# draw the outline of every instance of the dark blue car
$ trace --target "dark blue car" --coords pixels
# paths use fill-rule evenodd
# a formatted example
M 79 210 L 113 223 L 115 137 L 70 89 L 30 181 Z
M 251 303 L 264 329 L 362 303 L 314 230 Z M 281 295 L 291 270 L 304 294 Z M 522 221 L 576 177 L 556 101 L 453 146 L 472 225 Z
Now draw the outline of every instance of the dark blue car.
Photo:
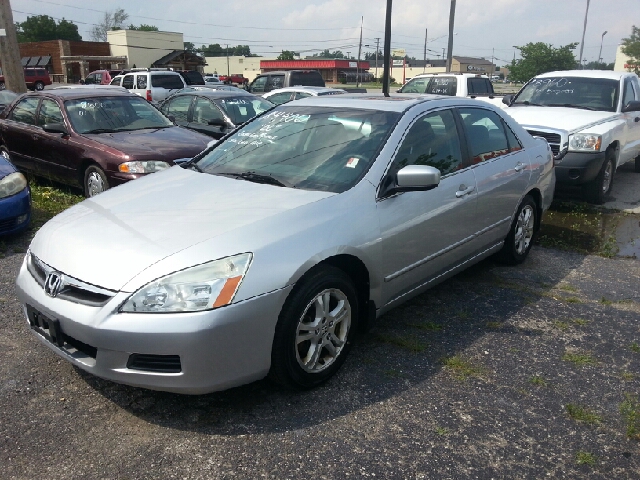
M 27 228 L 29 224 L 31 215 L 31 198 L 27 180 L 6 157 L 6 153 L 3 149 L 0 153 L 0 235 L 4 235 L 21 232 Z

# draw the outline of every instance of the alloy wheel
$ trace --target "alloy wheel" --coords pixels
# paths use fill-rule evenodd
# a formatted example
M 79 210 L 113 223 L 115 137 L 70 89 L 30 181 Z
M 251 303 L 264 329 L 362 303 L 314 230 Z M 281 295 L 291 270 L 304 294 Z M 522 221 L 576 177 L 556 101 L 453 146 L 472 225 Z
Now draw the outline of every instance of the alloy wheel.
M 96 171 L 92 171 L 87 178 L 87 186 L 88 196 L 92 197 L 104 191 L 105 187 L 103 180 L 100 174 Z
M 611 184 L 613 169 L 613 165 L 611 161 L 608 161 L 604 172 L 602 184 L 602 190 L 603 194 L 605 194 L 609 191 Z
M 514 239 L 515 239 L 515 246 L 516 252 L 520 255 L 524 254 L 528 249 L 532 239 L 534 230 L 534 219 L 535 219 L 533 207 L 529 205 L 525 205 L 520 212 L 518 217 Z
M 351 323 L 351 307 L 347 295 L 338 289 L 325 289 L 316 295 L 308 305 L 299 320 L 296 332 L 295 348 L 298 363 L 303 370 L 310 373 L 319 373 L 334 363 L 341 353 L 346 344 Z

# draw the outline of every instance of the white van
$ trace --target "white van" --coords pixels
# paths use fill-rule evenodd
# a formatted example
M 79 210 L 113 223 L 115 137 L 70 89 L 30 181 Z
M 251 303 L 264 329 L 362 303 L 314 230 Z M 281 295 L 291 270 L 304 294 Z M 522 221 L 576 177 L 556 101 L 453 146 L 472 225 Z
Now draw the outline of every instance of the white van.
M 121 82 L 121 86 L 125 88 L 130 92 L 140 96 L 155 104 L 159 103 L 172 93 L 187 86 L 181 75 L 177 72 L 166 70 L 142 70 L 140 71 L 133 71 L 124 75 Z

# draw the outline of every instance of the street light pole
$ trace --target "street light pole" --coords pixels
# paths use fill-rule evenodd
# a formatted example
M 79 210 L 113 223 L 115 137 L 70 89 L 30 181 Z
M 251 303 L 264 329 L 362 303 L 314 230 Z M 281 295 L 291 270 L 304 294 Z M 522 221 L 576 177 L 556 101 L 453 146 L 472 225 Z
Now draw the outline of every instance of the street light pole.
M 391 44 L 391 22 L 392 4 L 392 0 L 387 0 L 386 10 L 385 25 L 384 52 L 383 81 L 382 90 L 385 97 L 389 97 L 390 78 Z
M 579 57 L 579 65 L 582 66 L 582 60 L 584 44 L 584 39 L 586 31 L 587 23 L 588 12 L 589 8 L 590 0 L 587 0 L 587 4 L 584 21 L 583 31 Z
M 449 29 L 448 46 L 446 66 L 446 72 L 451 72 L 453 42 L 455 13 L 456 4 L 456 0 L 451 0 L 450 14 L 449 25 Z
M 602 63 L 602 56 L 601 58 L 602 52 L 603 40 L 604 36 L 609 32 L 605 31 L 602 34 L 601 39 L 601 43 L 598 58 L 598 62 Z

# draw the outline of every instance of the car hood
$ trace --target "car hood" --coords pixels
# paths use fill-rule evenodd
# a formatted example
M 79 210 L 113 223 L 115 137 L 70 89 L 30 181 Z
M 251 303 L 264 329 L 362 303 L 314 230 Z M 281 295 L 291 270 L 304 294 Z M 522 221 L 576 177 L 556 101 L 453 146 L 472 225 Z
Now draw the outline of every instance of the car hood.
M 511 106 L 503 110 L 508 114 L 525 128 L 550 128 L 569 132 L 570 133 L 583 130 L 597 124 L 602 123 L 616 117 L 614 112 L 592 111 L 574 108 L 558 107 L 516 106 Z
M 190 158 L 204 150 L 211 139 L 209 137 L 181 127 L 174 126 L 167 128 L 149 129 L 124 132 L 93 134 L 84 134 L 87 138 L 120 151 L 137 159 L 143 159 L 150 158 L 169 161 L 179 158 Z
M 132 278 L 153 264 L 175 253 L 207 240 L 330 196 L 335 193 L 302 190 L 255 183 L 224 177 L 198 173 L 177 166 L 124 184 L 74 206 L 56 216 L 41 228 L 33 240 L 30 249 L 41 260 L 62 273 L 103 288 L 119 290 Z

